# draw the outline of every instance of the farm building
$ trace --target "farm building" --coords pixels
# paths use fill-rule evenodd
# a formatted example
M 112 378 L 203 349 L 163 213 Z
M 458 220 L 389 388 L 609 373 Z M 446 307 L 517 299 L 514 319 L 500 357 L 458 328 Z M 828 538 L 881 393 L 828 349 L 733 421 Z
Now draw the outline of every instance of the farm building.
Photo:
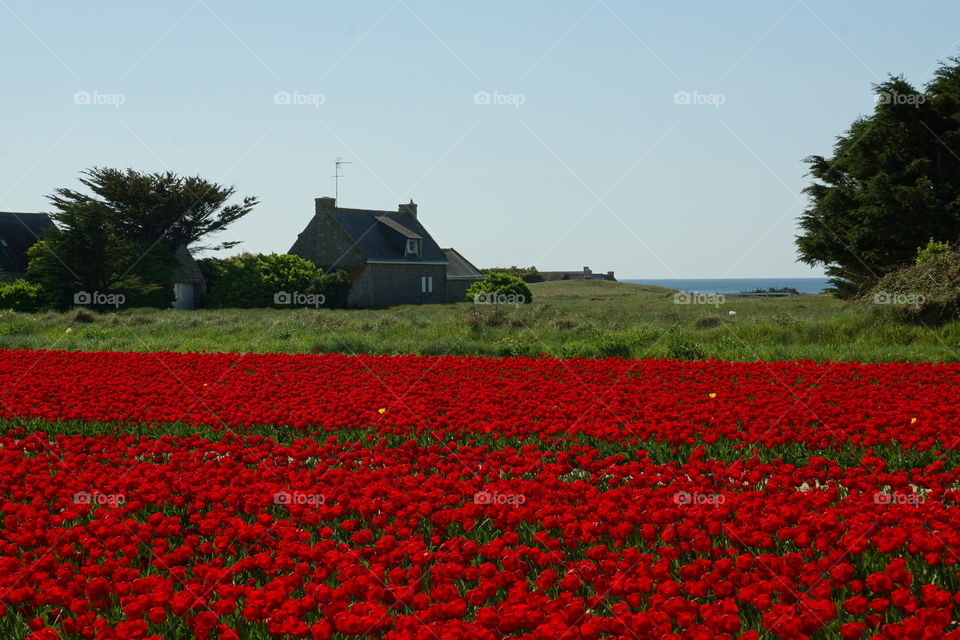
M 343 208 L 337 206 L 334 198 L 322 197 L 315 200 L 315 213 L 288 253 L 308 259 L 327 271 L 342 269 L 348 273 L 352 282 L 348 303 L 352 307 L 384 307 L 393 305 L 456 302 L 464 300 L 466 291 L 472 283 L 483 279 L 482 273 L 454 249 L 441 249 L 418 219 L 417 204 L 401 204 L 396 211 Z
M 173 306 L 178 309 L 196 309 L 206 293 L 206 280 L 199 267 L 186 246 L 181 244 L 177 248 L 175 253 L 177 264 L 176 268 L 171 279 L 175 296 Z

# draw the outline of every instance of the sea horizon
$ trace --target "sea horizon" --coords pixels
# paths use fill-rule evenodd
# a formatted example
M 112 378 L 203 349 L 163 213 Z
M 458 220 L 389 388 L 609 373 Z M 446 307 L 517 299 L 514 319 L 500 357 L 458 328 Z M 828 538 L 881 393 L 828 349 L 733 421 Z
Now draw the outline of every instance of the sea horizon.
M 803 294 L 817 294 L 829 286 L 829 279 L 825 277 L 759 277 L 757 278 L 631 278 L 617 279 L 621 282 L 636 284 L 644 284 L 664 287 L 681 291 L 688 291 L 698 293 L 733 294 L 761 289 L 778 288 L 792 288 Z

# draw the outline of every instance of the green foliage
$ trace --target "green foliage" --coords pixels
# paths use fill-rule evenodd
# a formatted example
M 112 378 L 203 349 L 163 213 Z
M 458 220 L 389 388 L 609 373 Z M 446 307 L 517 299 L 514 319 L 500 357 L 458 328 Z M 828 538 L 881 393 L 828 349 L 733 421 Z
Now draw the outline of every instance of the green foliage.
M 498 267 L 483 269 L 480 271 L 485 274 L 494 273 L 501 273 L 517 277 L 528 283 L 544 282 L 543 274 L 534 266 L 526 267 L 519 267 L 514 265 L 509 267 Z
M 245 253 L 224 259 L 214 258 L 200 259 L 197 263 L 207 282 L 207 292 L 203 305 L 208 308 L 252 308 L 272 306 L 273 293 L 262 278 L 256 264 L 257 255 Z
M 581 340 L 571 340 L 563 344 L 556 355 L 563 358 L 589 358 L 594 357 L 598 354 L 595 346 L 592 342 Z
M 758 288 L 742 293 L 751 294 L 767 294 L 771 293 L 775 294 L 779 294 L 800 295 L 799 291 L 795 288 L 791 287 L 770 287 L 766 288 Z
M 513 300 L 523 304 L 532 303 L 533 297 L 530 287 L 518 277 L 504 273 L 487 273 L 483 280 L 475 283 L 470 286 L 466 294 L 466 298 L 469 302 L 478 300 L 477 296 L 488 300 L 492 295 L 500 296 L 507 296 L 509 300 Z
M 960 238 L 960 158 L 951 150 L 960 140 L 960 59 L 956 57 L 940 67 L 931 82 L 920 92 L 901 77 L 894 77 L 874 87 L 877 102 L 871 115 L 857 119 L 835 144 L 832 158 L 815 155 L 806 158 L 814 182 L 804 190 L 812 202 L 800 219 L 801 234 L 796 240 L 801 261 L 811 265 L 823 265 L 839 296 L 863 295 L 886 274 L 916 261 L 916 249 L 928 241 L 955 242 Z
M 686 340 L 679 336 L 674 335 L 670 340 L 668 344 L 668 357 L 677 360 L 700 360 L 706 358 L 706 354 L 701 344 Z
M 708 315 L 697 318 L 692 324 L 693 328 L 702 330 L 716 328 L 729 322 L 729 320 L 721 316 Z
M 220 231 L 252 210 L 258 201 L 250 196 L 238 204 L 226 204 L 235 192 L 234 187 L 222 187 L 198 177 L 181 177 L 171 173 L 142 174 L 131 169 L 125 171 L 94 167 L 83 172 L 80 181 L 91 193 L 85 193 L 66 188 L 58 189 L 48 198 L 57 211 L 51 215 L 58 227 L 49 229 L 29 252 L 28 275 L 41 285 L 46 303 L 61 309 L 74 305 L 74 296 L 80 292 L 123 295 L 125 306 L 168 307 L 174 298 L 171 279 L 176 266 L 175 251 L 180 244 L 187 246 Z M 224 243 L 209 248 L 223 248 L 237 243 Z
M 938 242 L 931 238 L 930 238 L 926 246 L 918 248 L 915 263 L 916 265 L 920 265 L 925 262 L 931 257 L 937 254 L 944 253 L 950 250 L 950 244 L 946 242 Z
M 288 308 L 303 306 L 321 306 L 327 308 L 341 308 L 346 306 L 350 285 L 349 276 L 342 270 L 327 274 L 312 262 L 298 256 L 283 254 L 257 255 L 246 253 L 224 259 L 209 258 L 197 262 L 207 279 L 208 291 L 205 305 L 212 308 L 260 308 L 265 307 Z M 292 298 L 293 294 L 322 295 L 322 303 L 315 297 L 310 304 L 300 303 Z
M 43 303 L 54 308 L 66 309 L 74 305 L 76 296 L 82 292 L 123 295 L 125 306 L 169 306 L 174 297 L 170 281 L 174 266 L 174 251 L 165 245 L 154 247 L 152 251 L 119 234 L 114 227 L 109 209 L 101 204 L 90 202 L 63 210 L 54 216 L 60 226 L 48 228 L 28 251 L 28 277 L 41 286 Z
M 333 272 L 324 273 L 318 278 L 314 282 L 312 291 L 323 293 L 325 297 L 325 306 L 328 308 L 346 308 L 348 304 L 348 299 L 349 293 L 352 283 L 346 271 L 342 270 L 337 270 Z
M 514 357 L 525 356 L 532 357 L 538 355 L 539 349 L 535 344 L 522 337 L 507 337 L 495 342 L 494 347 L 497 356 L 506 357 Z
M 865 297 L 865 302 L 881 305 L 908 319 L 937 323 L 946 321 L 960 316 L 960 249 L 938 250 L 925 253 L 922 259 L 918 258 L 917 262 L 885 276 L 878 283 Z
M 598 354 L 602 357 L 612 357 L 629 358 L 631 355 L 631 342 L 628 336 L 612 332 L 608 332 L 601 335 L 597 342 L 597 346 Z
M 157 242 L 176 247 L 182 244 L 190 246 L 209 236 L 223 231 L 231 224 L 251 212 L 258 202 L 256 197 L 245 197 L 241 203 L 226 204 L 236 193 L 235 187 L 225 187 L 208 181 L 198 176 L 182 177 L 170 172 L 144 174 L 131 169 L 123 170 L 94 167 L 82 172 L 81 183 L 93 192 L 94 196 L 67 189 L 58 189 L 49 199 L 59 211 L 68 211 L 82 206 L 96 204 L 107 208 L 109 221 L 118 234 L 136 243 L 147 246 Z M 221 244 L 199 248 L 213 250 L 232 247 L 238 242 L 226 242 Z
M 0 309 L 11 310 L 23 312 L 34 312 L 39 310 L 42 305 L 41 290 L 40 286 L 22 279 L 11 282 L 0 282 Z

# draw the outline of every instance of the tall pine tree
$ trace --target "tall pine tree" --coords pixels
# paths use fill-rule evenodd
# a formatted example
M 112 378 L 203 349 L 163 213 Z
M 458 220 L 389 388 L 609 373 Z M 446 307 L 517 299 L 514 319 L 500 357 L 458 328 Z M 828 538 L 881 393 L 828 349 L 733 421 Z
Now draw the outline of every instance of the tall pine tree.
M 872 115 L 857 119 L 843 136 L 838 137 L 831 158 L 816 155 L 805 158 L 815 182 L 805 189 L 812 203 L 799 219 L 802 233 L 796 240 L 801 262 L 823 266 L 841 295 L 856 295 L 865 291 L 884 275 L 912 262 L 919 247 L 924 246 L 931 238 L 956 244 L 960 239 L 960 100 L 960 59 L 954 59 L 940 67 L 934 78 L 921 93 L 900 76 L 875 86 L 876 104 Z
M 222 230 L 251 211 L 258 201 L 252 197 L 244 198 L 241 203 L 226 204 L 235 193 L 234 187 L 224 187 L 197 177 L 181 177 L 169 172 L 144 174 L 131 170 L 93 168 L 83 172 L 81 183 L 89 189 L 90 194 L 64 188 L 47 197 L 57 211 L 51 214 L 58 226 L 48 230 L 30 250 L 28 275 L 42 286 L 48 303 L 61 309 L 73 305 L 76 292 L 122 293 L 126 298 L 126 306 L 169 306 L 173 299 L 171 277 L 176 266 L 175 251 L 178 246 L 194 244 Z M 214 249 L 235 246 L 235 241 L 202 248 Z

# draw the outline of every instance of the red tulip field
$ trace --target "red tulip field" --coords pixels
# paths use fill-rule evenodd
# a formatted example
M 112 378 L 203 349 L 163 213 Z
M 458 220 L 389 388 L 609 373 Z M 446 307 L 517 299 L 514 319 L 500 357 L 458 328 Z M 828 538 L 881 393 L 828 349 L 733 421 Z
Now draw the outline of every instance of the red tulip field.
M 399 640 L 546 639 L 960 638 L 960 365 L 522 358 L 22 351 L 0 351 L 0 506 L 0 637 L 130 639 L 382 638 Z

